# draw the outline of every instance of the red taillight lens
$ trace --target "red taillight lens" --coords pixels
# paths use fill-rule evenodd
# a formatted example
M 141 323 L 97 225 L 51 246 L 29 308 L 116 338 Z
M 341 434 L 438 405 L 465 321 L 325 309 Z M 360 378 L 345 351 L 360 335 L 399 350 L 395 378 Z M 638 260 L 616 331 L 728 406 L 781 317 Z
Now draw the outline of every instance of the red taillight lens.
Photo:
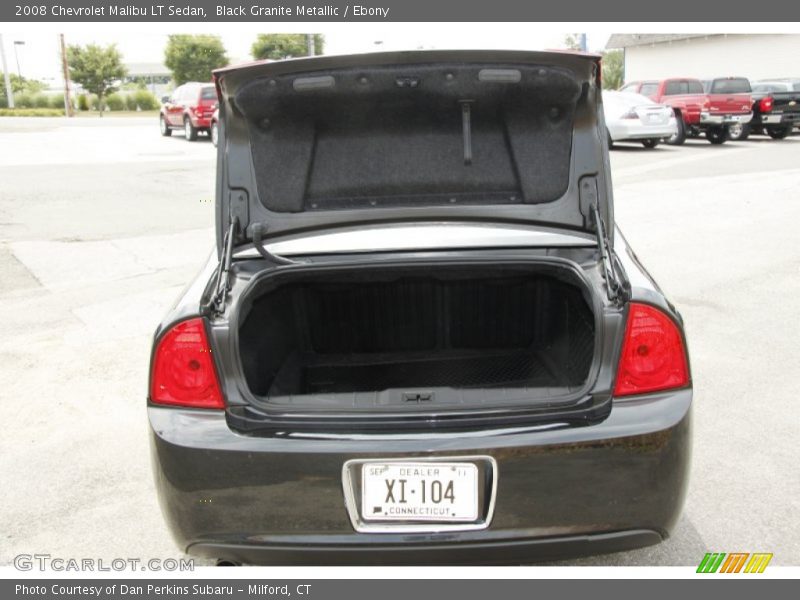
M 759 108 L 760 112 L 770 112 L 773 107 L 773 98 L 769 96 L 762 98 L 759 102 Z
M 686 386 L 689 378 L 687 359 L 681 335 L 676 324 L 665 314 L 654 307 L 643 304 L 631 303 L 627 322 L 625 338 L 619 363 L 614 395 L 621 396 L 645 393 Z
M 170 329 L 159 341 L 154 355 L 150 394 L 150 398 L 153 403 L 199 408 L 208 408 L 221 409 L 225 407 L 210 348 L 203 321 L 200 317 L 181 322 Z

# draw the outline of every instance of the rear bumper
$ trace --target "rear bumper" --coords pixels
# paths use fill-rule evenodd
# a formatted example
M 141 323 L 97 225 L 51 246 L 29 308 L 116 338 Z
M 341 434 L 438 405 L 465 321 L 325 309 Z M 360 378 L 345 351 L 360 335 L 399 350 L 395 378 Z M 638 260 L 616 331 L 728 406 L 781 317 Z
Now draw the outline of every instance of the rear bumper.
M 720 125 L 747 124 L 753 119 L 753 113 L 733 114 L 711 114 L 704 111 L 701 115 L 699 123 L 701 125 Z
M 326 565 L 357 565 L 508 564 L 586 556 L 628 550 L 658 544 L 664 539 L 658 532 L 646 530 L 633 530 L 612 533 L 543 538 L 535 538 L 455 543 L 438 543 L 385 545 L 378 542 L 362 545 L 303 545 L 299 543 L 282 545 L 214 542 L 193 544 L 188 549 L 189 554 L 214 559 L 223 558 L 229 561 L 248 564 L 289 565 L 315 564 Z
M 243 436 L 231 430 L 221 412 L 149 407 L 154 470 L 163 513 L 179 546 L 191 554 L 251 563 L 288 564 L 403 564 L 520 562 L 615 551 L 657 543 L 669 534 L 682 508 L 689 470 L 691 389 L 616 403 L 606 421 L 583 427 L 407 435 L 339 436 L 332 438 Z M 342 485 L 342 466 L 347 460 L 378 457 L 461 456 L 469 454 L 489 455 L 496 460 L 498 477 L 493 521 L 483 530 L 428 533 L 355 533 L 347 512 Z
M 770 114 L 756 115 L 752 121 L 752 125 L 773 126 L 792 126 L 800 123 L 800 113 L 779 113 L 777 114 Z
M 639 123 L 629 124 L 623 123 L 618 121 L 614 123 L 608 123 L 607 126 L 610 134 L 613 141 L 653 139 L 669 138 L 677 132 L 677 125 L 674 119 L 670 119 L 666 124 L 654 125 L 647 125 Z
M 204 117 L 200 117 L 193 115 L 191 119 L 194 127 L 198 129 L 206 129 L 210 128 L 211 122 L 211 115 Z

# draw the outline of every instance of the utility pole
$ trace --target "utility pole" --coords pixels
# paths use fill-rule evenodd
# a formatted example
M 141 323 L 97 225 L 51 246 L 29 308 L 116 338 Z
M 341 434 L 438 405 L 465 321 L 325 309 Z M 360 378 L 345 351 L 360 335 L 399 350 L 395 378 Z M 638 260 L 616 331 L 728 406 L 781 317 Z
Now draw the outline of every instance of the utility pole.
M 64 34 L 59 34 L 60 42 L 62 65 L 62 69 L 64 81 L 64 93 L 65 115 L 68 118 L 74 116 L 72 105 L 70 99 L 69 75 L 67 57 Z
M 315 45 L 314 34 L 306 34 L 307 50 L 307 56 L 315 56 Z
M 14 102 L 13 91 L 11 86 L 10 77 L 7 66 L 2 34 L 0 32 L 0 57 L 2 61 L 2 65 L 4 76 L 6 95 L 8 102 L 8 108 L 15 108 Z
M 18 46 L 24 46 L 26 42 L 22 41 L 16 40 L 13 42 L 15 59 L 19 78 L 22 80 L 21 70 L 20 67 L 17 49 Z

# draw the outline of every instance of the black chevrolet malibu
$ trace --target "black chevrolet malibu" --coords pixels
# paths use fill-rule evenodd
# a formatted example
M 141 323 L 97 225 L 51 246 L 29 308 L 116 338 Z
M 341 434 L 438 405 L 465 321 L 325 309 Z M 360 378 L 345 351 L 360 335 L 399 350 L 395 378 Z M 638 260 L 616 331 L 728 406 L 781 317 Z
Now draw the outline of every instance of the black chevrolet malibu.
M 168 314 L 154 336 L 148 403 L 155 475 L 163 513 L 182 551 L 231 563 L 302 564 L 403 564 L 525 562 L 634 548 L 661 542 L 673 529 L 684 501 L 690 457 L 691 378 L 682 320 L 615 228 L 598 56 L 574 54 L 492 51 L 431 51 L 322 57 L 230 67 L 215 72 L 219 101 L 216 196 L 217 252 Z

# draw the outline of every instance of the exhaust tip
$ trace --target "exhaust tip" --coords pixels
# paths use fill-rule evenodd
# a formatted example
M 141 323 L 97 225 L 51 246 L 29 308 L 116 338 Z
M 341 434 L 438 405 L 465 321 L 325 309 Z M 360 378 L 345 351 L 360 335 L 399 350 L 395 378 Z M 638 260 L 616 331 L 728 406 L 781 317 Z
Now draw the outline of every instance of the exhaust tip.
M 225 559 L 217 559 L 216 564 L 217 567 L 235 567 L 242 566 L 242 564 L 241 563 Z

